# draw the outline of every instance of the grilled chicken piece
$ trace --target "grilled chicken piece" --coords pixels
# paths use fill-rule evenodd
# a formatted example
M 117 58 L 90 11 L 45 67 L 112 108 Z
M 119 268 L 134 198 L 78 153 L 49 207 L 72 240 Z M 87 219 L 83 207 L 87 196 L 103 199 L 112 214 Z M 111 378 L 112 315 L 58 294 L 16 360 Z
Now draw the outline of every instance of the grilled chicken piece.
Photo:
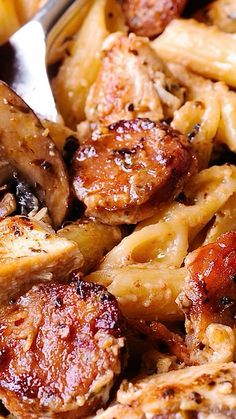
M 222 418 L 221 414 L 228 418 L 234 419 L 236 415 L 236 364 L 232 363 L 226 363 L 222 364 L 208 364 L 203 366 L 198 366 L 188 367 L 183 369 L 149 377 L 134 384 L 124 382 L 119 391 L 117 396 L 118 404 L 97 415 L 96 419 L 135 419 L 178 418 L 183 417 L 200 418 L 207 417 Z M 208 415 L 212 414 L 212 416 L 204 416 L 204 414 Z
M 73 184 L 76 195 L 87 206 L 86 215 L 95 217 L 108 224 L 135 223 L 150 216 L 155 213 L 156 207 L 160 202 L 169 200 L 177 196 L 188 178 L 196 168 L 196 161 L 192 151 L 191 146 L 186 137 L 175 131 L 166 124 L 153 122 L 147 119 L 137 119 L 130 121 L 120 121 L 119 123 L 110 125 L 100 136 L 94 136 L 81 147 L 76 153 L 73 164 Z
M 188 335 L 188 340 L 193 359 L 207 361 L 207 356 L 213 356 L 212 360 L 218 360 L 220 355 L 224 357 L 228 360 L 233 360 L 235 348 L 235 341 L 234 332 L 236 332 L 236 232 L 230 232 L 220 236 L 216 242 L 201 247 L 190 254 L 186 260 L 186 265 L 189 272 L 183 291 L 179 297 L 179 303 L 186 315 L 186 328 Z
M 73 270 L 78 269 L 83 265 L 83 257 L 75 243 L 64 238 L 56 236 L 56 234 L 43 223 L 23 216 L 15 216 L 13 217 L 8 217 L 0 221 L 0 305 L 4 304 L 21 293 L 21 294 L 30 289 L 32 285 L 42 282 L 47 282 L 55 278 L 60 281 L 65 281 Z
M 41 418 L 78 418 L 92 413 L 96 409 L 104 405 L 108 400 L 110 390 L 122 370 L 124 340 L 123 335 L 123 320 L 114 297 L 109 294 L 103 287 L 76 279 L 71 285 L 54 283 L 35 286 L 25 295 L 19 298 L 15 303 L 0 310 L 0 396 L 8 410 L 20 419 Z
M 61 226 L 68 210 L 70 192 L 67 173 L 61 156 L 49 135 L 49 131 L 42 126 L 38 118 L 23 100 L 3 82 L 0 82 L 0 154 L 25 178 L 29 185 L 36 189 L 36 192 L 40 200 L 46 204 L 55 227 Z
M 105 126 L 123 119 L 132 119 L 138 117 L 146 117 L 152 120 L 158 121 L 164 118 L 173 116 L 173 112 L 180 107 L 183 102 L 184 90 L 169 72 L 160 59 L 151 47 L 148 39 L 136 37 L 133 33 L 128 37 L 119 33 L 116 33 L 109 36 L 106 40 L 104 46 L 104 55 L 101 68 L 95 83 L 91 88 L 86 102 L 86 106 L 85 110 L 87 119 L 90 123 L 99 123 Z
M 156 36 L 162 32 L 171 20 L 180 16 L 188 0 L 121 0 L 121 3 L 125 18 L 130 30 L 140 36 L 145 36 L 152 37 Z

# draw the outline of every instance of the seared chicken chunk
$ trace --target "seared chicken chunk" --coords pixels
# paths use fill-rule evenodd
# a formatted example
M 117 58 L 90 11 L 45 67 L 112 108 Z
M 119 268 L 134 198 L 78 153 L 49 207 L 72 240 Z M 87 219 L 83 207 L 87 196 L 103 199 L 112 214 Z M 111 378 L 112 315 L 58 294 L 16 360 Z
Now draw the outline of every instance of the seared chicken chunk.
M 234 332 L 236 332 L 236 232 L 230 232 L 220 236 L 216 242 L 201 247 L 189 255 L 186 261 L 186 265 L 189 272 L 183 291 L 179 297 L 179 302 L 186 315 L 186 326 L 190 348 L 190 352 L 194 359 L 194 352 L 197 360 L 201 360 L 201 356 L 211 355 L 211 352 L 225 357 L 230 356 L 228 344 L 231 348 L 231 361 L 234 356 L 235 344 Z
M 173 116 L 173 112 L 180 107 L 183 102 L 184 89 L 180 87 L 178 83 L 165 67 L 161 60 L 151 47 L 148 39 L 136 37 L 133 33 L 128 37 L 119 33 L 110 35 L 106 40 L 104 47 L 104 55 L 101 68 L 95 83 L 91 88 L 86 103 L 86 116 L 88 121 L 107 125 L 123 119 L 132 119 L 138 117 L 145 117 L 158 121 L 164 118 Z
M 136 119 L 131 121 L 121 121 L 104 129 L 102 134 L 93 136 L 76 152 L 73 164 L 73 184 L 76 196 L 87 206 L 86 215 L 95 217 L 108 224 L 135 223 L 152 215 L 156 210 L 156 206 L 161 202 L 169 200 L 178 195 L 186 181 L 196 167 L 196 161 L 190 145 L 186 137 L 175 131 L 166 124 L 156 123 L 146 119 Z
M 8 410 L 18 418 L 78 418 L 91 413 L 95 409 L 104 405 L 109 397 L 109 392 L 121 371 L 124 345 L 123 330 L 123 321 L 115 299 L 101 286 L 87 283 L 77 278 L 69 285 L 53 283 L 35 286 L 25 295 L 21 297 L 14 303 L 0 310 L 0 396 Z
M 97 415 L 95 419 L 145 419 L 168 418 L 176 419 L 181 417 L 198 418 L 221 418 L 225 417 L 233 419 L 236 417 L 236 364 L 232 363 L 225 363 L 223 364 L 208 364 L 203 367 L 199 366 L 188 367 L 183 369 L 149 377 L 133 384 L 124 382 L 119 391 L 117 396 L 118 404 L 111 407 L 104 412 Z
M 125 15 L 126 21 L 131 31 L 135 33 L 140 36 L 145 36 L 152 37 L 156 36 L 162 32 L 171 20 L 180 16 L 188 0 L 121 0 L 122 9 Z
M 23 216 L 16 216 L 12 217 L 8 217 L 0 221 L 0 305 L 7 303 L 11 299 L 29 290 L 31 286 L 40 282 L 47 282 L 53 279 L 65 281 L 72 271 L 81 267 L 83 263 L 83 257 L 75 243 L 64 238 L 56 236 L 56 234 L 43 223 Z

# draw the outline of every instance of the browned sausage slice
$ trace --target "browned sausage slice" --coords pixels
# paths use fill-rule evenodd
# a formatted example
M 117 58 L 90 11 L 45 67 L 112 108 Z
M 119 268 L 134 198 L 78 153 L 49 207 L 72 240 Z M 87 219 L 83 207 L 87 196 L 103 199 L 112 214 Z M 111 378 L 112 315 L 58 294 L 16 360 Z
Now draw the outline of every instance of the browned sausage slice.
M 215 322 L 224 324 L 232 327 L 236 327 L 236 232 L 229 232 L 219 237 L 216 242 L 202 247 L 195 251 L 187 261 L 187 267 L 190 274 L 190 278 L 186 290 L 186 296 L 191 302 L 189 309 L 189 315 L 202 325 L 204 330 L 206 325 Z
M 193 361 L 197 363 L 206 362 L 210 359 L 214 359 L 214 361 L 221 359 L 232 360 L 235 344 L 234 334 L 236 329 L 236 231 L 221 235 L 216 242 L 201 247 L 189 255 L 186 261 L 186 265 L 189 272 L 189 276 L 186 281 L 183 291 L 178 298 L 180 304 L 186 315 L 186 320 L 187 340 Z
M 111 125 L 100 136 L 94 136 L 89 140 L 78 150 L 73 163 L 73 184 L 76 195 L 87 206 L 86 215 L 95 217 L 108 224 L 134 223 L 146 218 L 154 213 L 159 203 L 174 198 L 181 190 L 187 179 L 196 167 L 196 161 L 187 138 L 171 128 L 166 124 L 153 122 L 147 119 L 137 119 L 130 121 L 124 121 Z
M 0 310 L 0 395 L 6 407 L 18 418 L 77 418 L 89 414 L 107 402 L 110 390 L 122 370 L 122 358 L 121 354 L 124 343 L 123 334 L 123 322 L 115 299 L 101 286 L 77 280 L 70 285 L 52 284 L 35 286 L 26 295 L 21 297 L 16 302 Z
M 171 20 L 180 16 L 188 0 L 121 0 L 122 8 L 128 25 L 131 30 L 138 35 L 152 37 L 156 36 L 162 32 Z

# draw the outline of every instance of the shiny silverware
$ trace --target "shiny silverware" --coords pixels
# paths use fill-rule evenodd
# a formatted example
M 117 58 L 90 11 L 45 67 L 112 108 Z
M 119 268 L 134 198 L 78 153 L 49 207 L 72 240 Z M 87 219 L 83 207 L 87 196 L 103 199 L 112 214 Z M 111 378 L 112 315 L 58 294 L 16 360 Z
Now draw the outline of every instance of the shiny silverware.
M 88 0 L 49 0 L 43 8 L 26 24 L 10 37 L 8 41 L 0 47 L 0 79 L 9 84 L 11 88 L 15 90 L 39 116 L 57 122 L 59 117 L 49 82 L 46 65 L 46 60 L 47 48 L 52 48 L 59 34 L 64 31 L 66 37 L 66 29 L 69 24 L 78 17 L 78 16 L 88 4 Z

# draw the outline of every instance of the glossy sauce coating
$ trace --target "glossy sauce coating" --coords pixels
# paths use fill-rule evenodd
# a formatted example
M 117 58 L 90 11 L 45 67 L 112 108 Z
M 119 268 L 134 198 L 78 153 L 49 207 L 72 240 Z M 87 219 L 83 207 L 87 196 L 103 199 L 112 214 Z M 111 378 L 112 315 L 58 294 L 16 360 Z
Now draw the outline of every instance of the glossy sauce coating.
M 236 326 L 236 232 L 229 232 L 219 237 L 215 243 L 209 244 L 198 249 L 189 256 L 187 260 L 187 266 L 190 276 L 185 287 L 184 293 L 189 303 L 184 309 L 188 319 L 190 319 L 195 332 L 198 331 L 200 338 L 209 324 L 214 323 L 218 323 L 229 326 L 233 328 Z
M 110 390 L 121 371 L 121 349 L 124 343 L 123 334 L 123 320 L 115 300 L 103 287 L 77 280 L 70 285 L 52 284 L 35 286 L 26 295 L 21 297 L 16 302 L 0 310 L 0 395 L 6 407 L 18 418 L 44 418 L 48 417 L 69 418 L 77 418 L 89 414 L 95 409 L 101 407 L 108 400 Z
M 131 121 L 121 121 L 108 127 L 102 134 L 87 141 L 76 153 L 73 165 L 73 184 L 76 196 L 87 206 L 86 215 L 95 217 L 109 224 L 135 223 L 152 215 L 155 211 L 157 205 L 161 202 L 173 199 L 181 190 L 188 177 L 195 170 L 196 162 L 191 146 L 186 137 L 173 130 L 166 124 L 153 122 L 147 119 L 136 119 Z
M 180 16 L 188 0 L 121 0 L 122 8 L 124 12 L 127 23 L 131 31 L 132 31 L 138 35 L 152 37 L 156 36 L 162 32 L 171 20 Z

